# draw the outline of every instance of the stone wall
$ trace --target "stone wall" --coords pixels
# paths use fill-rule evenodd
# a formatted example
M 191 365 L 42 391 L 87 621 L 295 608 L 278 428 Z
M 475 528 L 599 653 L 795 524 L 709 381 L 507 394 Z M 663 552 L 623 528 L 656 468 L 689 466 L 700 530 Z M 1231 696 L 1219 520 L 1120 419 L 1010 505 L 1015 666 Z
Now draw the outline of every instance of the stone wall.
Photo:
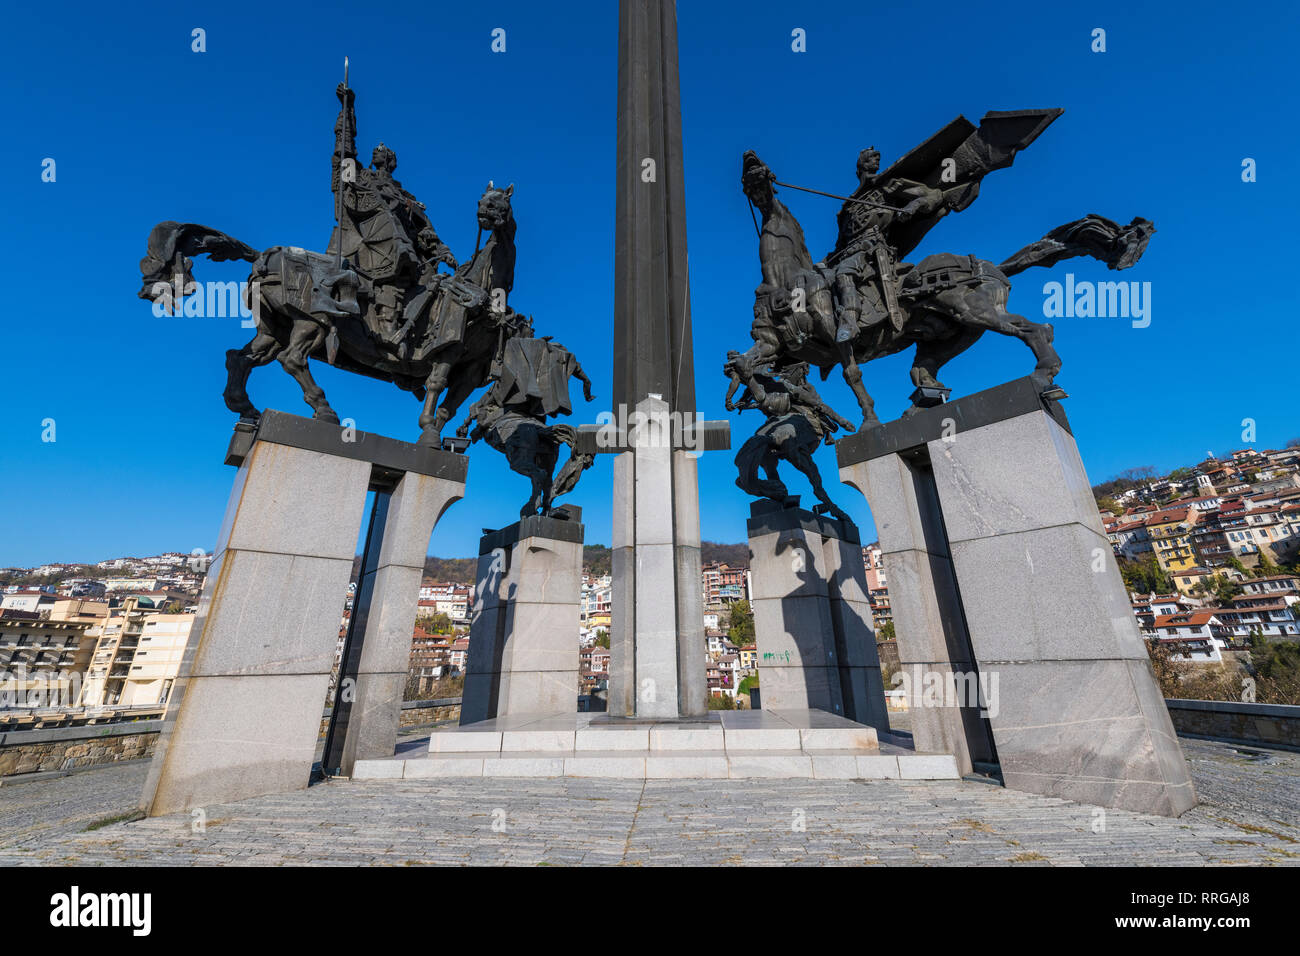
M 43 771 L 66 770 L 122 761 L 152 757 L 162 720 L 147 720 L 118 724 L 0 732 L 0 777 Z
M 1252 703 L 1167 699 L 1166 703 L 1177 734 L 1185 736 L 1200 737 L 1300 751 L 1300 706 L 1273 705 Z
M 461 709 L 460 700 L 450 701 L 409 701 L 404 703 L 399 722 L 400 727 L 408 727 L 448 721 L 459 721 Z M 423 705 L 412 708 L 412 704 Z
M 399 727 L 407 727 L 420 726 L 447 721 L 459 721 L 461 710 L 461 698 L 446 698 L 442 699 L 403 701 L 399 721 Z M 327 733 L 331 714 L 330 709 L 326 709 L 321 721 L 320 732 L 322 738 Z

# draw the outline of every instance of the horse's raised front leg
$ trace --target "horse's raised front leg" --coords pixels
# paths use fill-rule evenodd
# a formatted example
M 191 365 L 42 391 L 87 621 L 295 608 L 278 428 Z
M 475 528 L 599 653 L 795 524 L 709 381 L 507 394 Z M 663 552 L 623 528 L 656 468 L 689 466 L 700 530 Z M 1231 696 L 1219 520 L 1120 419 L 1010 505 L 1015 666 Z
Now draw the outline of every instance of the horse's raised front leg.
M 328 402 L 324 392 L 314 380 L 309 370 L 309 356 L 322 344 L 326 333 L 324 327 L 310 319 L 294 320 L 287 346 L 276 356 L 284 368 L 299 384 L 303 391 L 304 399 L 314 410 L 313 419 L 334 424 L 339 424 L 339 418 Z
M 1044 389 L 1051 387 L 1062 366 L 1062 360 L 1054 348 L 1054 328 L 1048 323 L 1035 323 L 1021 316 L 1008 313 L 1008 318 L 1019 330 L 1021 338 L 1034 354 L 1037 360 L 1036 366 L 1031 378 Z
M 267 364 L 277 356 L 281 349 L 280 343 L 269 333 L 259 330 L 251 341 L 239 350 L 227 350 L 226 355 L 226 365 L 228 373 L 228 380 L 223 394 L 227 407 L 240 414 L 241 418 L 255 420 L 260 416 L 260 412 L 251 402 L 246 390 L 247 381 L 252 369 Z

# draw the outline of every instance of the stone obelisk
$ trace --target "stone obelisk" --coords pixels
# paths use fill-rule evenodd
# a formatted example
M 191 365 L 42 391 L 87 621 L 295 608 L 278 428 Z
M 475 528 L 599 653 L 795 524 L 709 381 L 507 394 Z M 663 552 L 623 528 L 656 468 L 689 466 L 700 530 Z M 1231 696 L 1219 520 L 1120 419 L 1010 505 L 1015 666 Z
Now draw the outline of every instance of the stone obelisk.
M 619 26 L 614 383 L 615 413 L 662 423 L 694 419 L 695 395 L 687 262 L 683 166 L 675 3 L 671 0 L 621 0 Z M 705 714 L 707 693 L 700 571 L 700 534 L 696 454 L 683 448 L 681 428 L 632 429 L 614 464 L 611 666 L 608 707 L 610 716 L 667 719 Z

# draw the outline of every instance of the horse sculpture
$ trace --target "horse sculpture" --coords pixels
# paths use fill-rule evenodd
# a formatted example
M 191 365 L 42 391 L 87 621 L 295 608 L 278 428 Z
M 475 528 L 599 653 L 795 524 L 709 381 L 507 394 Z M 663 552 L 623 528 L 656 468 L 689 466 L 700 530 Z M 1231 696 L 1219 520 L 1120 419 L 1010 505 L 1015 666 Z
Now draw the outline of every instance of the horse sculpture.
M 1009 277 L 1032 266 L 1049 266 L 1071 256 L 1090 255 L 1119 270 L 1137 262 L 1155 228 L 1141 217 L 1124 227 L 1094 214 L 1060 227 L 998 265 L 970 255 L 934 254 L 914 265 L 900 261 L 944 214 L 966 208 L 975 198 L 985 173 L 1005 166 L 1063 111 L 1055 109 L 986 114 L 978 129 L 960 117 L 878 176 L 879 152 L 868 148 L 858 158 L 859 190 L 844 199 L 836 248 L 821 262 L 813 262 L 797 219 L 775 195 L 776 176 L 751 150 L 742 159 L 742 189 L 763 218 L 759 234 L 763 281 L 756 291 L 751 347 L 740 361 L 729 361 L 724 371 L 731 380 L 726 401 L 760 369 L 806 362 L 819 368 L 823 380 L 837 364 L 860 405 L 864 429 L 880 424 L 858 366 L 916 345 L 911 377 L 917 391 L 908 415 L 931 399 L 923 392 L 945 388 L 936 376 L 940 368 L 990 330 L 1022 340 L 1037 359 L 1031 376 L 1050 397 L 1062 362 L 1053 347 L 1053 328 L 1007 311 Z
M 422 400 L 420 444 L 438 446 L 442 429 L 473 391 L 488 382 L 506 340 L 530 323 L 506 304 L 513 284 L 516 227 L 511 204 L 513 185 L 503 189 L 490 182 L 476 206 L 481 241 L 469 261 L 460 266 L 433 230 L 422 205 L 393 178 L 397 155 L 380 143 L 370 169 L 358 169 L 355 158 L 353 92 L 340 83 L 341 110 L 334 161 L 337 227 L 326 254 L 277 245 L 260 252 L 219 230 L 193 223 L 161 222 L 153 228 L 141 267 L 144 283 L 139 295 L 173 311 L 194 287 L 191 256 L 206 254 L 214 260 L 242 259 L 253 264 L 245 300 L 255 319 L 256 334 L 244 347 L 228 351 L 225 403 L 244 419 L 256 420 L 260 413 L 246 392 L 250 371 L 276 359 L 299 384 L 316 420 L 338 424 L 339 418 L 310 372 L 309 359 L 324 361 L 344 370 L 391 382 Z M 443 263 L 455 270 L 449 274 L 438 271 Z
M 555 499 L 574 490 L 583 472 L 594 463 L 594 456 L 576 450 L 576 429 L 564 423 L 548 424 L 548 419 L 572 413 L 568 381 L 574 377 L 582 383 L 584 400 L 593 401 L 591 382 L 572 353 L 548 337 L 533 338 L 530 330 L 523 330 L 505 342 L 500 367 L 487 391 L 472 407 L 456 434 L 473 442 L 482 439 L 505 456 L 511 469 L 531 480 L 531 495 L 520 511 L 520 518 L 534 515 L 567 517 L 567 511 L 553 507 Z M 570 447 L 570 455 L 557 476 L 555 470 L 561 445 Z

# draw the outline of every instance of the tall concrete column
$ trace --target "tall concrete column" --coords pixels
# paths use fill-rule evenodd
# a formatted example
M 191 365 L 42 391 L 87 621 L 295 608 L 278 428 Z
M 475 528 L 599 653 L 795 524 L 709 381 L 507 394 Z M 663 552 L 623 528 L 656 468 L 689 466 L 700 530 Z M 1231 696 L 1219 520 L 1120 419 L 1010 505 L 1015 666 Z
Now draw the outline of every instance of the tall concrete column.
M 950 441 L 930 441 L 929 452 L 974 653 L 993 690 L 990 719 L 1004 780 L 1014 788 L 1133 810 L 1176 816 L 1196 803 L 1192 782 L 1098 511 L 1077 447 L 1064 419 L 1039 410 L 957 432 Z
M 611 716 L 668 718 L 704 714 L 708 708 L 700 581 L 698 488 L 694 457 L 682 440 L 684 435 L 703 436 L 697 428 L 688 275 L 675 5 L 673 0 L 621 0 L 619 7 L 619 58 L 617 134 L 614 347 L 614 413 L 625 421 L 635 413 L 653 425 L 623 431 L 614 468 L 611 666 L 608 709 Z M 728 443 L 725 426 L 717 430 L 721 448 Z
M 265 794 L 305 788 L 309 782 L 370 476 L 370 463 L 259 440 L 240 467 L 147 780 L 141 807 L 153 816 Z
M 642 426 L 628 438 L 633 448 L 615 458 L 614 542 L 609 712 L 612 716 L 668 718 L 704 714 L 708 708 L 701 585 L 698 489 L 695 461 L 690 453 L 675 449 L 667 403 L 651 395 L 636 407 Z
M 753 502 L 748 528 L 751 557 L 752 603 L 764 710 L 820 709 L 888 732 L 889 728 L 857 528 L 850 524 L 797 508 L 782 508 L 772 501 Z
M 829 612 L 833 628 L 845 717 L 884 732 L 889 730 L 888 716 L 871 612 L 860 537 L 856 526 L 822 516 L 819 520 L 822 530 L 824 563 L 826 568 Z
M 890 601 L 901 670 L 909 696 L 911 730 L 917 751 L 954 754 L 960 773 L 970 773 L 976 763 L 990 764 L 995 761 L 991 734 L 977 707 L 944 691 L 957 676 L 976 672 L 937 498 L 926 464 L 910 456 L 890 453 L 846 465 L 841 454 L 840 479 L 861 492 L 869 503 L 890 582 Z M 923 697 L 926 686 L 941 688 L 939 696 Z

